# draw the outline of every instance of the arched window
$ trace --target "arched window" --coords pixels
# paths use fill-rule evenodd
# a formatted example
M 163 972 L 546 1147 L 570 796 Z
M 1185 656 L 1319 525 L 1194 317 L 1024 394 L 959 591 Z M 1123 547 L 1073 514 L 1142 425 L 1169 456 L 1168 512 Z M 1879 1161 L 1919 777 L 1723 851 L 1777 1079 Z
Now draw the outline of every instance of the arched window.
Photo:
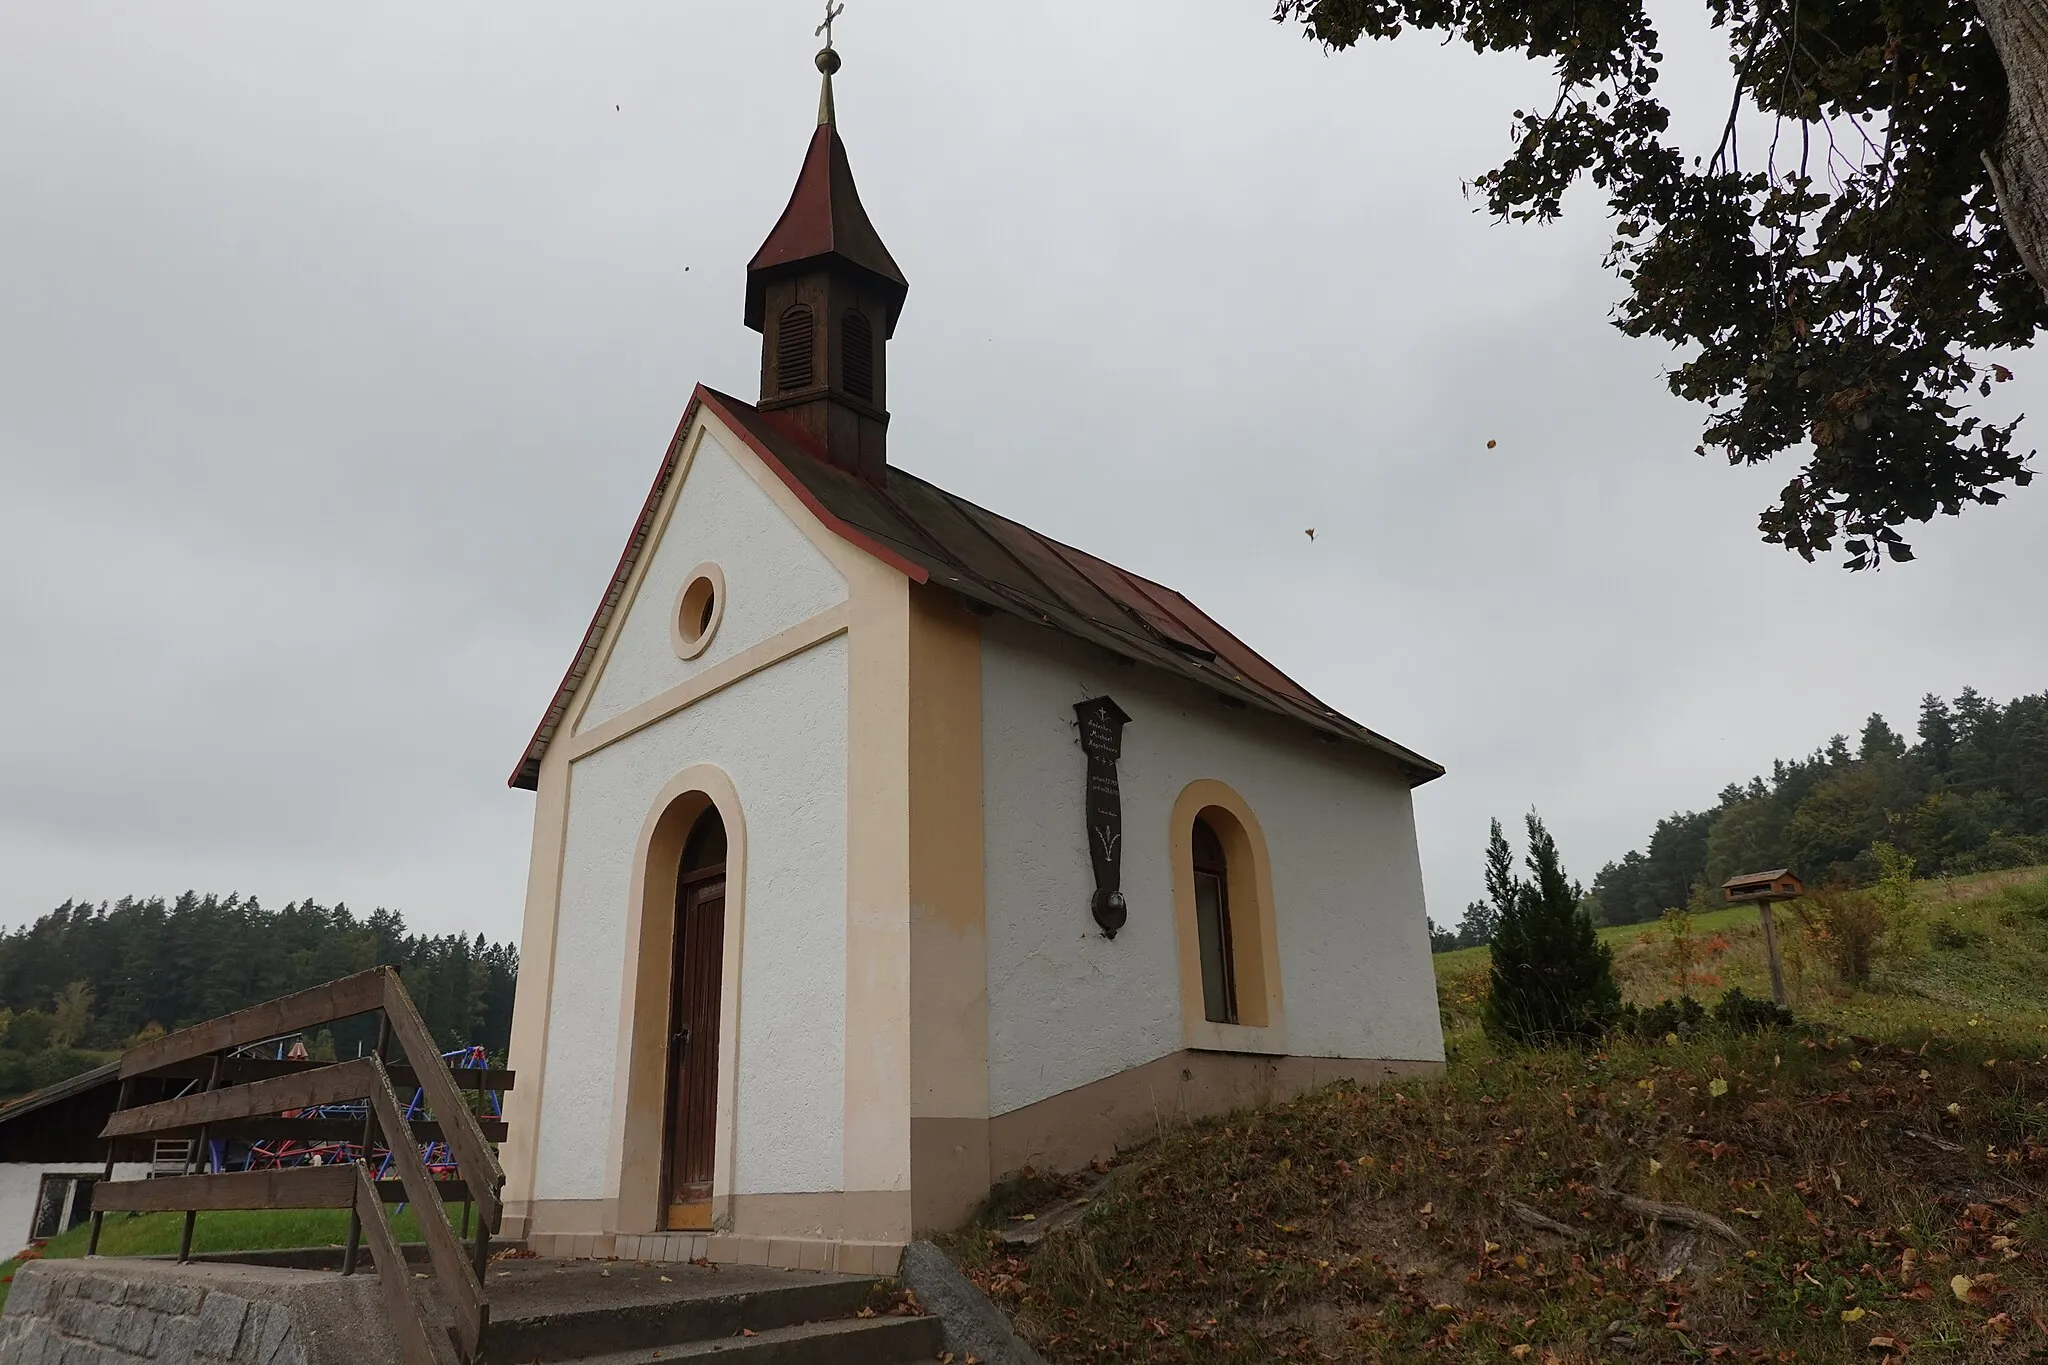
M 867 401 L 874 401 L 874 349 L 872 325 L 867 316 L 858 310 L 848 310 L 842 318 L 842 359 L 845 388 L 851 396 Z
M 1196 779 L 1174 801 L 1169 827 L 1183 1038 L 1188 1047 L 1207 1050 L 1282 1053 L 1286 1051 L 1286 1028 L 1270 856 L 1258 818 L 1240 795 L 1220 780 Z
M 1235 970 L 1229 897 L 1229 872 L 1223 843 L 1207 819 L 1198 816 L 1193 824 L 1192 847 L 1193 875 L 1205 1018 L 1214 1023 L 1238 1023 Z
M 809 307 L 799 304 L 786 309 L 781 315 L 778 323 L 777 356 L 777 388 L 783 392 L 808 387 L 814 380 L 815 320 Z

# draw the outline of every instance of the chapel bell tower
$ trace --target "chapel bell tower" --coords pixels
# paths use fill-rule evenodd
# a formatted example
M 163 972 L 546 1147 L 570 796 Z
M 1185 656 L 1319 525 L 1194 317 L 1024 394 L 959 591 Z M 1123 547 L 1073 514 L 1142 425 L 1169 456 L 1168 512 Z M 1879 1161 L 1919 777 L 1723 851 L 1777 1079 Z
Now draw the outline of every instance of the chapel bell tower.
M 821 444 L 831 462 L 879 485 L 886 477 L 886 349 L 908 290 L 907 282 L 862 207 L 836 125 L 832 80 L 841 63 L 827 33 L 827 46 L 815 59 L 823 78 L 818 124 L 789 204 L 748 267 L 745 323 L 763 336 L 759 408 L 791 418 Z

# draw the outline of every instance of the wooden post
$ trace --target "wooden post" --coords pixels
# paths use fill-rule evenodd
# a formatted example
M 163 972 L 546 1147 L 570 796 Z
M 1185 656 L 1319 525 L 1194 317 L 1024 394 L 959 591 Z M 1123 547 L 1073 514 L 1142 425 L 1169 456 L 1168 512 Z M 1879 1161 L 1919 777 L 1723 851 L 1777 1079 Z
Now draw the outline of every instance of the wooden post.
M 480 1283 L 488 1283 L 487 1278 L 491 1241 L 493 1230 L 485 1219 L 478 1216 L 475 1231 L 472 1257 L 474 1271 Z M 457 1167 L 465 1182 L 463 1229 L 466 1238 L 470 1233 L 470 1222 L 475 1201 L 468 1191 L 470 1172 Z M 490 1059 L 486 1051 L 477 1079 L 478 1109 L 488 1109 L 485 1085 L 490 1067 Z M 479 1172 L 477 1178 L 488 1178 Z
M 95 1210 L 93 1214 L 87 1252 L 88 1257 L 96 1256 L 104 1222 L 104 1212 L 99 1209 L 95 1199 Z M 119 1139 L 109 1139 L 108 1151 L 102 1181 L 111 1181 L 114 1174 Z M 132 1080 L 123 1079 L 119 1088 L 115 1107 L 117 1111 L 126 1107 L 131 1091 Z
M 183 1264 L 189 1262 L 196 1223 L 196 1210 L 188 1209 L 185 1213 L 177 1262 Z M 209 1126 L 202 1123 L 194 1147 L 194 1159 L 188 1162 L 188 1173 L 203 1174 L 207 1153 Z M 213 1057 L 209 1078 L 205 1090 L 210 1092 L 218 1088 L 221 1080 L 226 1052 L 216 1052 Z
M 1769 900 L 1759 901 L 1758 908 L 1768 962 L 1774 1001 L 1781 1009 L 1789 1007 L 1782 962 L 1777 937 L 1772 904 Z
M 352 1204 L 342 1268 L 342 1275 L 353 1275 L 358 1261 L 363 1228 L 360 1208 Z M 367 1170 L 377 1130 L 374 1108 L 366 1097 L 365 1102 L 365 1119 L 361 1147 L 360 1160 Z M 373 1055 L 382 1061 L 387 1053 L 390 1027 L 388 1016 L 380 1010 L 378 1014 L 378 1033 Z

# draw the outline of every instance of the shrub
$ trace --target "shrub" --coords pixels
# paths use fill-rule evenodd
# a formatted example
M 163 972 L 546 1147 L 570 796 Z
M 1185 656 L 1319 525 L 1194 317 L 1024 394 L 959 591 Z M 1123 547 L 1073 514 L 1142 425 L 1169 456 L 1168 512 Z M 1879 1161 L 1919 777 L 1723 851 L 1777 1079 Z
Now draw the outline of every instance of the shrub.
M 1621 1031 L 1647 1042 L 1656 1042 L 1675 1036 L 1685 1041 L 1712 1030 L 1739 1035 L 1750 1035 L 1790 1026 L 1795 1022 L 1791 1011 L 1745 993 L 1739 988 L 1730 988 L 1711 1009 L 1689 994 L 1667 999 L 1647 1007 L 1626 1006 L 1618 1026 Z
M 1703 1030 L 1709 1021 L 1708 1011 L 1702 1003 L 1689 994 L 1667 999 L 1641 1009 L 1631 1006 L 1625 1008 L 1621 1022 L 1622 1030 L 1646 1041 L 1658 1041 L 1674 1035 L 1682 1039 L 1689 1039 Z
M 1594 1042 L 1621 1016 L 1621 997 L 1612 973 L 1612 950 L 1599 941 L 1579 887 L 1565 876 L 1555 841 L 1534 811 L 1527 817 L 1530 881 L 1514 877 L 1511 853 L 1497 820 L 1493 822 L 1486 875 L 1489 891 L 1500 912 L 1490 943 L 1490 996 L 1485 1021 L 1490 1034 L 1526 1046 Z
M 1802 901 L 1792 903 L 1802 922 L 1803 930 L 1822 956 L 1832 965 L 1841 983 L 1855 988 L 1867 983 L 1888 931 L 1887 919 L 1876 898 L 1867 892 L 1833 887 L 1812 892 Z
M 1750 996 L 1738 987 L 1729 989 L 1712 1009 L 1713 1023 L 1723 1031 L 1740 1035 L 1750 1035 L 1793 1026 L 1794 1017 L 1791 1011 L 1768 1000 Z
M 1957 924 L 1945 918 L 1935 920 L 1929 930 L 1930 941 L 1936 949 L 1958 950 L 1980 945 L 1989 941 L 1982 933 Z

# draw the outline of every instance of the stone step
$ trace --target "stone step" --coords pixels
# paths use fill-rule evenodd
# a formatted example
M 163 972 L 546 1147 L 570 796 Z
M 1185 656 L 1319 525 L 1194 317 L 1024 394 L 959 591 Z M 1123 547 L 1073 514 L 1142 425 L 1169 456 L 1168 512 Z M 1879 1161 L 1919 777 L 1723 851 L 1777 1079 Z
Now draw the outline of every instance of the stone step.
M 613 1263 L 528 1261 L 496 1264 L 487 1284 L 492 1314 L 483 1352 L 490 1365 L 515 1365 L 586 1360 L 662 1348 L 670 1359 L 683 1344 L 749 1341 L 743 1330 L 763 1334 L 804 1324 L 855 1321 L 854 1315 L 870 1301 L 873 1278 L 748 1267 L 708 1267 Z
M 576 1365 L 664 1365 L 668 1362 L 719 1359 L 742 1365 L 906 1365 L 938 1358 L 942 1348 L 942 1326 L 935 1317 L 878 1317 L 798 1324 L 744 1336 L 693 1342 L 677 1347 L 655 1348 L 583 1358 Z

